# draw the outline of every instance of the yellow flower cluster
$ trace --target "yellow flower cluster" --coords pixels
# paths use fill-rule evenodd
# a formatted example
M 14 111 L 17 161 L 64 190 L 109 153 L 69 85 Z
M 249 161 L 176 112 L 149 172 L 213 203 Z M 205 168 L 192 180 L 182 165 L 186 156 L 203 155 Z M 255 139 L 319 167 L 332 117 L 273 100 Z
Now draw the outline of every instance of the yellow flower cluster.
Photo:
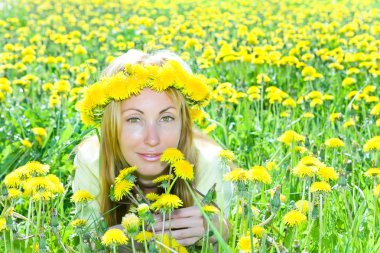
M 165 150 L 161 156 L 160 160 L 164 162 L 167 162 L 174 170 L 175 175 L 184 180 L 188 180 L 190 181 L 194 179 L 194 170 L 193 165 L 188 162 L 188 161 L 183 158 L 185 158 L 181 151 L 175 148 L 169 148 Z M 157 183 L 157 179 L 155 179 L 156 181 Z
M 58 177 L 52 174 L 47 174 L 50 168 L 49 165 L 43 164 L 37 161 L 31 161 L 18 168 L 7 175 L 4 179 L 4 183 L 7 188 L 8 194 L 8 198 L 30 197 L 35 201 L 46 201 L 54 198 L 57 194 L 61 194 L 64 192 L 64 188 Z
M 260 182 L 265 184 L 269 184 L 272 182 L 272 178 L 265 167 L 261 166 L 253 166 L 250 170 L 246 170 L 242 168 L 237 168 L 231 171 L 226 173 L 223 177 L 224 180 L 227 181 L 237 182 L 241 182 L 245 183 L 250 181 L 255 182 Z
M 92 85 L 85 91 L 83 99 L 77 105 L 80 112 L 82 121 L 86 124 L 93 125 L 99 123 L 105 107 L 112 101 L 122 101 L 140 93 L 144 88 L 148 88 L 158 92 L 162 92 L 171 88 L 178 89 L 183 94 L 190 106 L 195 107 L 200 107 L 205 106 L 208 102 L 210 94 L 210 90 L 207 78 L 201 75 L 193 74 L 188 73 L 177 61 L 169 60 L 162 66 L 144 66 L 139 64 L 133 65 L 126 65 L 124 71 L 118 73 L 111 77 L 107 77 Z
M 330 180 L 336 180 L 338 179 L 338 175 L 334 168 L 326 166 L 324 163 L 320 162 L 317 158 L 311 156 L 307 156 L 302 158 L 299 162 L 292 170 L 292 174 L 300 178 L 308 177 L 311 178 L 316 175 L 322 179 L 327 181 Z

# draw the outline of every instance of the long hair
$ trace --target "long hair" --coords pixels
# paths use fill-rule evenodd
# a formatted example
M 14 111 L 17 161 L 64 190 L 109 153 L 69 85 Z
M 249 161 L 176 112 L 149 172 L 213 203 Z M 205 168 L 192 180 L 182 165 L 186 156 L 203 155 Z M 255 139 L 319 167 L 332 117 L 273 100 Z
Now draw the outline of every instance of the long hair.
M 101 193 L 100 200 L 101 209 L 108 226 L 111 226 L 120 223 L 122 218 L 129 208 L 129 204 L 121 204 L 111 201 L 109 196 L 110 192 L 110 188 L 113 183 L 115 178 L 123 168 L 131 166 L 125 159 L 122 154 L 120 146 L 121 128 L 120 102 L 111 102 L 105 109 L 101 123 L 100 160 Z M 164 91 L 180 109 L 181 127 L 181 131 L 178 148 L 185 156 L 188 161 L 194 165 L 194 169 L 196 174 L 198 156 L 197 151 L 193 144 L 193 128 L 189 110 L 184 97 L 181 92 L 174 88 Z M 114 60 L 102 73 L 102 77 L 111 76 L 122 70 L 127 63 L 132 64 L 157 65 L 162 66 L 168 59 L 178 61 L 187 71 L 191 72 L 190 68 L 176 54 L 166 51 L 160 51 L 155 54 L 146 54 L 137 50 L 130 50 L 125 54 Z M 183 180 L 178 179 L 175 183 L 172 189 L 172 193 L 175 194 L 181 198 L 185 207 L 193 205 L 193 198 Z

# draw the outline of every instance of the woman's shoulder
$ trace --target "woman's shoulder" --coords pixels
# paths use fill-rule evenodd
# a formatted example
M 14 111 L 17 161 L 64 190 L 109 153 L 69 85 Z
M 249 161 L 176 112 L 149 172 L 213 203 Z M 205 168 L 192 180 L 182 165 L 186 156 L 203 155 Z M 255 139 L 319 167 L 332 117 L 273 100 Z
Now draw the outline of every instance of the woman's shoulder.
M 219 170 L 220 168 L 220 158 L 219 154 L 222 149 L 222 147 L 220 146 L 208 137 L 204 138 L 201 136 L 197 136 L 194 140 L 194 145 L 198 151 L 198 167 L 203 169 L 201 169 L 201 171 L 210 170 Z
M 94 136 L 90 136 L 85 139 L 79 144 L 77 146 L 74 151 L 76 155 L 76 159 L 78 159 L 82 162 L 86 163 L 90 163 L 99 160 L 99 156 L 100 146 L 98 138 L 96 135 L 92 135 Z

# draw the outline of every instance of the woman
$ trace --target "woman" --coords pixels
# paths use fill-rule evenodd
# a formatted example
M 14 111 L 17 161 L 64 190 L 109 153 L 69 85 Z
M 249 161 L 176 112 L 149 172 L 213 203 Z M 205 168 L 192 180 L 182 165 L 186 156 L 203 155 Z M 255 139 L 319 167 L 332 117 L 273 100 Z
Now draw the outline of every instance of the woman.
M 160 161 L 161 154 L 168 148 L 178 148 L 193 165 L 195 173 L 193 187 L 204 196 L 216 183 L 217 204 L 227 213 L 233 189 L 230 184 L 222 181 L 222 177 L 228 168 L 222 168 L 218 155 L 221 148 L 207 137 L 194 130 L 190 114 L 190 106 L 199 108 L 207 103 L 210 93 L 204 77 L 192 74 L 190 68 L 175 54 L 165 51 L 154 54 L 148 54 L 135 50 L 131 50 L 116 59 L 105 69 L 99 82 L 91 86 L 87 91 L 84 98 L 78 106 L 84 123 L 101 126 L 100 145 L 97 136 L 90 137 L 78 146 L 75 160 L 76 170 L 73 186 L 74 192 L 80 189 L 89 191 L 97 198 L 83 209 L 83 216 L 93 221 L 103 214 L 108 226 L 117 226 L 128 211 L 128 205 L 113 202 L 109 197 L 109 190 L 115 179 L 122 169 L 131 166 L 137 166 L 135 174 L 139 188 L 146 194 L 151 192 L 160 193 L 160 188 L 152 181 L 157 177 L 168 173 L 168 165 Z M 170 233 L 179 243 L 185 246 L 193 244 L 203 237 L 205 232 L 205 222 L 201 212 L 196 206 L 188 188 L 183 180 L 177 180 L 171 192 L 183 200 L 183 208 L 175 209 L 171 217 L 171 225 L 175 230 Z M 162 217 L 156 216 L 157 221 L 156 232 L 161 232 Z M 228 235 L 227 221 L 223 221 L 224 237 Z M 214 220 L 215 226 L 219 227 L 219 220 Z

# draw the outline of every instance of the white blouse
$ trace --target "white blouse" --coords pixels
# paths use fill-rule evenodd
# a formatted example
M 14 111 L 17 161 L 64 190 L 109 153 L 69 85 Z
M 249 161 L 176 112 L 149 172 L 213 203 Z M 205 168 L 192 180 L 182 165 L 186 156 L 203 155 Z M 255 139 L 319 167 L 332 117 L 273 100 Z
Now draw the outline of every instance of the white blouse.
M 73 192 L 80 190 L 86 190 L 96 197 L 95 201 L 91 201 L 79 212 L 81 218 L 86 219 L 91 222 L 97 219 L 101 218 L 100 205 L 100 182 L 99 177 L 100 173 L 99 164 L 99 156 L 100 146 L 97 136 L 91 136 L 80 144 L 77 148 L 76 156 L 74 160 L 75 176 L 72 184 Z M 232 184 L 222 180 L 224 174 L 228 172 L 230 168 L 222 166 L 219 155 L 222 148 L 206 140 L 202 139 L 194 139 L 194 143 L 199 152 L 197 171 L 194 178 L 194 187 L 203 194 L 206 194 L 211 187 L 216 183 L 217 203 L 223 212 L 224 216 L 228 215 L 233 192 Z M 203 198 L 199 196 L 200 201 Z

